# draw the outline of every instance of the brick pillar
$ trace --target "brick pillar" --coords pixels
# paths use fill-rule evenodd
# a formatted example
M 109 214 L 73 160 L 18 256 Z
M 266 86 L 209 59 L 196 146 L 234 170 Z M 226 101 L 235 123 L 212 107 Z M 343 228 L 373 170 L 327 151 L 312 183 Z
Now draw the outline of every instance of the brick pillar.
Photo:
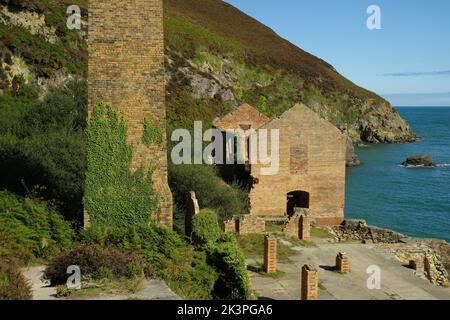
M 301 300 L 318 300 L 318 274 L 317 269 L 310 265 L 305 264 L 302 268 L 301 298 Z
M 350 271 L 349 264 L 349 258 L 347 254 L 341 252 L 337 254 L 336 259 L 336 269 L 341 273 L 347 273 Z
M 310 241 L 310 218 L 306 215 L 301 215 L 299 221 L 299 239 L 302 240 L 306 241 Z
M 275 237 L 268 235 L 266 235 L 264 245 L 264 271 L 267 273 L 272 273 L 276 272 L 277 266 L 277 241 Z

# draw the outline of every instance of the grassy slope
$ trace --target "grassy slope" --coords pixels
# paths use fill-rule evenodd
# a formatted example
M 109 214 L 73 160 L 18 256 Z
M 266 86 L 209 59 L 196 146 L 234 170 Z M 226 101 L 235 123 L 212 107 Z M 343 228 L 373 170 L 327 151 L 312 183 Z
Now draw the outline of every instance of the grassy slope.
M 355 85 L 337 73 L 332 66 L 320 59 L 306 52 L 280 37 L 270 29 L 262 24 L 226 3 L 218 0 L 165 0 L 166 8 L 169 17 L 174 15 L 186 18 L 191 22 L 206 29 L 213 35 L 212 39 L 195 39 L 195 35 L 186 30 L 185 36 L 189 39 L 193 47 L 197 47 L 201 45 L 212 45 L 211 49 L 221 50 L 226 48 L 214 47 L 215 40 L 219 37 L 226 39 L 230 48 L 233 47 L 241 49 L 240 53 L 246 55 L 246 63 L 257 65 L 269 65 L 301 76 L 304 80 L 316 83 L 321 82 L 324 90 L 333 92 L 338 90 L 342 93 L 350 93 L 366 99 L 373 99 L 379 102 L 385 102 L 382 98 L 370 92 Z M 191 49 L 182 48 L 186 51 Z M 173 45 L 169 40 L 168 44 Z M 171 26 L 166 24 L 169 29 Z
M 187 66 L 186 60 L 202 63 L 206 61 L 213 66 L 225 58 L 233 61 L 233 69 L 245 69 L 236 75 L 241 78 L 231 88 L 238 101 L 250 103 L 271 117 L 277 116 L 299 101 L 306 103 L 322 116 L 336 125 L 347 126 L 353 138 L 376 142 L 395 142 L 412 137 L 409 128 L 385 100 L 377 95 L 357 86 L 336 72 L 333 67 L 324 61 L 306 52 L 283 39 L 267 27 L 228 4 L 219 0 L 165 0 L 165 38 L 169 56 L 175 52 L 182 57 L 171 57 L 176 61 L 171 67 L 176 75 L 176 68 Z M 175 101 L 178 106 L 181 100 L 187 105 L 193 104 L 179 97 L 189 90 L 186 79 L 174 77 L 168 89 L 168 108 L 173 118 L 183 119 L 178 109 L 173 107 Z M 202 99 L 196 109 L 204 108 L 203 114 L 211 114 L 211 104 L 215 106 L 215 113 L 211 117 L 219 115 L 228 109 L 216 99 Z M 369 127 L 368 133 L 362 133 L 361 118 L 365 127 Z M 263 81 L 269 79 L 264 85 L 254 85 Z
M 238 101 L 250 103 L 271 117 L 277 116 L 297 102 L 304 102 L 333 124 L 347 126 L 353 137 L 371 142 L 396 142 L 410 136 L 410 130 L 385 100 L 375 94 L 357 86 L 337 73 L 331 65 L 284 40 L 267 27 L 221 0 L 165 0 L 165 35 L 167 48 L 180 54 L 169 70 L 185 66 L 187 60 L 199 63 L 206 59 L 214 65 L 226 58 L 231 59 L 235 82 L 229 87 Z M 45 14 L 47 24 L 56 28 L 59 41 L 51 45 L 39 37 L 33 36 L 23 28 L 11 27 L 0 24 L 1 46 L 21 56 L 34 73 L 41 77 L 52 77 L 55 71 L 61 70 L 84 77 L 87 73 L 87 45 L 77 31 L 68 31 L 65 26 L 67 15 L 65 11 L 69 3 L 81 6 L 83 19 L 87 19 L 87 0 L 10 0 L 10 9 L 29 10 Z M 186 79 L 182 76 L 173 78 L 167 89 L 168 122 L 170 127 L 189 127 L 194 120 L 203 120 L 207 126 L 215 117 L 230 111 L 230 105 L 218 99 L 193 99 Z M 211 79 L 215 76 L 206 72 L 201 75 Z

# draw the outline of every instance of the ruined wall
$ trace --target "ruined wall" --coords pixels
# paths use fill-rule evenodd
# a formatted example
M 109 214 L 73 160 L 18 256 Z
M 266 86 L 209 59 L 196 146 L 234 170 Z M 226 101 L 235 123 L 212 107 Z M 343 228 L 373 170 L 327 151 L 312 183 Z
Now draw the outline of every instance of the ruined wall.
M 311 215 L 318 225 L 339 224 L 343 221 L 344 211 L 345 183 L 346 138 L 338 129 L 304 105 L 299 104 L 287 111 L 282 115 L 262 127 L 266 129 L 280 129 L 280 167 L 277 175 L 265 176 L 260 174 L 260 169 L 267 166 L 259 164 L 252 165 L 251 174 L 256 180 L 250 193 L 250 211 L 252 215 L 267 217 L 274 216 L 284 216 L 287 212 L 286 204 L 288 192 L 299 190 L 309 192 L 310 196 L 309 202 Z
M 130 169 L 134 171 L 141 166 L 148 170 L 150 166 L 157 166 L 154 175 L 154 186 L 162 198 L 161 204 L 160 221 L 167 226 L 172 227 L 172 197 L 167 180 L 167 163 L 165 117 L 164 59 L 163 8 L 162 0 L 136 0 L 132 1 L 112 0 L 89 1 L 89 37 L 88 41 L 89 55 L 89 74 L 88 78 L 89 90 L 89 111 L 92 111 L 93 106 L 101 101 L 111 105 L 122 113 L 128 125 L 128 143 L 133 147 L 133 161 Z M 154 123 L 158 123 L 163 132 L 164 142 L 160 145 L 151 145 L 147 147 L 142 140 L 144 129 L 144 121 L 145 117 L 151 117 Z

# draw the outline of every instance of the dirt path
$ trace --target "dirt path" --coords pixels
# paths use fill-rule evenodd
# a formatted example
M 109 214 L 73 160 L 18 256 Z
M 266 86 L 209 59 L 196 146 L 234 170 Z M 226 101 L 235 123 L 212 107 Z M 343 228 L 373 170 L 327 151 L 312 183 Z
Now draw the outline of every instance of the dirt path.
M 26 268 L 22 269 L 24 275 L 32 285 L 33 300 L 55 300 L 56 288 L 47 286 L 50 285 L 42 281 L 43 273 L 45 269 L 45 266 L 39 266 L 35 267 Z

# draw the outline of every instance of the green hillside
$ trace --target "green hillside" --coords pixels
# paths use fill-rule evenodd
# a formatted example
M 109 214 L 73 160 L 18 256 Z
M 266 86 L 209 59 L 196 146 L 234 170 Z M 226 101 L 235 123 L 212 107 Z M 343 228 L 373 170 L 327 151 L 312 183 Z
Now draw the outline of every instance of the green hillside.
M 170 81 L 167 87 L 168 122 L 170 127 L 189 126 L 193 120 L 203 120 L 207 123 L 243 102 L 250 103 L 271 117 L 278 115 L 300 100 L 342 129 L 347 129 L 354 141 L 381 142 L 399 142 L 412 140 L 414 136 L 409 127 L 391 107 L 388 102 L 375 94 L 357 86 L 337 73 L 331 65 L 284 40 L 267 27 L 224 2 L 219 0 L 165 0 L 166 72 Z M 30 29 L 10 22 L 9 17 L 2 17 L 0 24 L 2 67 L 0 71 L 0 91 L 12 93 L 25 82 L 35 82 L 44 87 L 62 84 L 70 76 L 85 78 L 87 71 L 86 24 L 83 24 L 83 32 L 69 31 L 65 25 L 67 4 L 78 4 L 82 9 L 83 20 L 87 21 L 87 1 L 49 0 L 8 0 L 7 8 L 15 14 L 34 12 L 44 16 L 48 32 L 56 35 L 56 41 L 48 41 L 45 34 L 31 34 Z

